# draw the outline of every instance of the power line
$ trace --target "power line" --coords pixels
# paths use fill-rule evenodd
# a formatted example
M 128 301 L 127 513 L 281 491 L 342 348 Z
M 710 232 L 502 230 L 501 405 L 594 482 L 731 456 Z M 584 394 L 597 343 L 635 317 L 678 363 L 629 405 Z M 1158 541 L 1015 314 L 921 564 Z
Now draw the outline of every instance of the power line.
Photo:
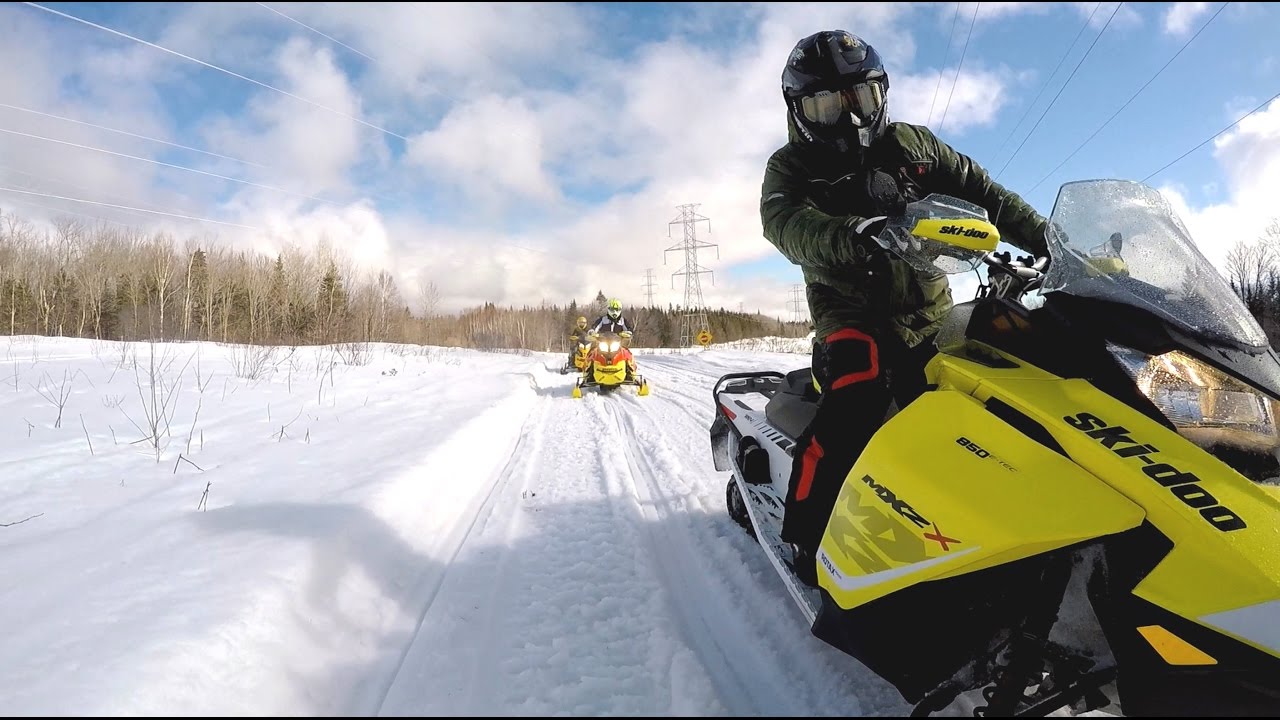
M 265 166 L 249 161 L 155 138 L 88 122 L 0 102 L 1 107 L 77 124 L 124 135 L 210 156 L 261 168 Z
M 1027 192 L 1033 191 L 1066 164 L 1073 157 L 1090 142 L 1166 70 L 1213 21 L 1230 3 L 1228 2 L 1223 4 L 1177 52 L 1119 108 L 1083 142 L 1038 182 L 1030 188 Z
M 340 116 L 407 142 L 409 138 L 343 112 L 227 69 L 113 29 L 31 2 L 24 2 L 25 5 L 84 24 L 139 43 L 232 76 Z
M 1094 15 L 1103 3 L 1099 2 L 1080 28 L 1072 42 L 1059 60 L 1051 74 L 1041 86 L 1036 96 L 1026 109 L 1013 129 L 992 156 L 997 158 L 1010 139 L 1014 136 L 1051 82 L 1091 22 Z
M 0 128 L 0 133 L 4 133 L 41 140 L 54 143 L 148 163 L 207 176 L 219 179 L 283 193 L 332 205 L 341 205 L 337 202 L 280 188 L 175 164 L 76 143 L 24 132 Z
M 960 3 L 956 1 L 956 8 L 953 18 L 953 22 L 949 36 L 948 43 L 943 60 L 939 67 L 938 78 L 926 125 L 930 125 L 945 68 L 946 61 L 949 57 L 951 47 L 953 43 L 955 30 L 957 23 L 960 10 Z
M 974 12 L 957 69 L 949 95 L 947 102 L 944 106 L 943 114 L 938 127 L 939 133 L 944 124 L 948 109 L 958 81 L 972 33 L 981 4 L 980 2 L 975 5 Z
M 995 179 L 999 177 L 1017 155 L 1035 131 L 1074 77 L 1076 73 L 1090 54 L 1119 10 L 1123 2 L 1117 4 L 1109 18 L 1064 83 L 1046 108 L 1042 113 L 1028 135 L 1024 137 L 1021 143 L 997 174 Z
M 30 193 L 56 199 L 66 199 L 73 202 L 81 202 L 99 205 L 137 213 L 146 213 L 198 220 L 203 219 L 178 213 L 142 208 L 136 208 L 131 206 L 71 198 L 52 194 Z M 73 183 L 63 180 L 56 180 L 39 176 L 10 166 L 0 165 L 0 169 L 30 177 L 57 185 L 65 185 L 92 192 L 94 189 L 84 185 Z M 553 257 L 569 258 L 571 256 L 552 252 L 546 249 L 529 247 L 510 242 L 492 241 L 496 244 L 515 249 L 533 253 L 538 253 Z M 209 220 L 208 222 L 246 228 L 254 230 L 263 230 L 261 228 Z M 119 153 L 85 146 L 75 145 L 79 147 L 119 155 Z M 159 162 L 143 158 L 136 158 L 124 154 L 124 157 L 142 160 L 148 162 Z M 200 171 L 179 166 L 171 166 L 199 173 L 208 174 Z M 49 139 L 53 142 L 65 143 L 63 141 Z M 0 132 L 15 132 L 1 129 Z M 164 165 L 169 165 L 165 163 L 158 163 Z
M 154 214 L 190 220 L 199 221 L 257 231 L 262 231 L 262 228 L 192 216 L 113 204 L 45 193 L 41 193 L 2 186 L 0 186 L 0 190 L 14 193 L 49 198 L 113 208 Z
M 1162 172 L 1221 135 L 1234 127 L 1248 117 L 1256 113 L 1263 108 L 1280 97 L 1280 93 L 1278 93 L 1229 125 L 1205 140 L 1154 172 L 1143 178 L 1141 182 L 1144 183 L 1152 177 Z
M 4 133 L 36 139 L 148 163 L 198 174 L 295 196 L 316 201 L 325 204 L 341 207 L 341 204 L 331 200 L 294 192 L 280 188 L 165 162 L 43 136 L 0 128 L 0 133 Z M 91 203 L 125 210 L 132 209 L 142 212 L 192 219 L 199 219 L 179 214 L 135 208 L 129 206 L 110 204 L 52 195 L 46 197 L 67 199 L 71 201 Z M 509 242 L 499 242 L 498 244 L 520 250 L 558 257 L 570 258 L 570 256 L 539 248 L 533 248 Z M 255 230 L 262 228 L 219 222 Z
M 376 60 L 353 47 L 328 35 L 313 27 L 295 19 L 261 2 L 257 2 L 256 4 L 327 39 L 372 62 L 376 62 Z
M 257 4 L 289 20 L 310 31 L 355 53 L 375 64 L 382 65 L 377 59 L 321 31 L 314 27 L 301 22 L 258 1 Z M 456 102 L 461 102 L 458 97 L 434 87 L 429 91 Z M 508 134 L 518 138 L 529 140 L 529 135 L 523 132 L 514 130 L 507 130 Z M 488 59 L 492 59 L 492 55 L 480 49 L 479 54 Z M 399 75 L 395 70 L 391 68 L 392 73 Z
M 135 228 L 127 223 L 81 212 L 52 206 L 19 199 L 11 199 L 7 202 L 24 205 L 52 212 L 61 215 L 74 215 L 89 219 L 114 224 L 129 229 Z
M 91 194 L 97 192 L 96 189 L 85 185 L 68 181 L 46 177 L 27 172 L 7 165 L 0 165 L 0 170 L 25 176 L 36 182 L 22 182 L 22 189 L 40 189 L 39 182 L 54 189 L 58 186 L 66 186 L 77 190 L 86 191 Z M 108 193 L 102 196 L 111 199 L 125 199 L 120 194 Z M 141 217 L 145 217 L 138 213 L 127 212 L 127 214 Z M 35 205 L 49 209 L 45 206 Z

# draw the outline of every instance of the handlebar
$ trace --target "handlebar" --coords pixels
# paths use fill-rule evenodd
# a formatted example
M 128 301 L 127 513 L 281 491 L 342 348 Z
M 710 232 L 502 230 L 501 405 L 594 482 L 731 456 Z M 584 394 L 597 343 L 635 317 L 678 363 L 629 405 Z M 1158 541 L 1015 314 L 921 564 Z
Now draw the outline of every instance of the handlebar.
M 988 277 L 989 287 L 980 288 L 980 294 L 993 291 L 997 296 L 1018 300 L 1025 293 L 1036 288 L 1042 283 L 1050 261 L 1049 257 L 1020 256 L 1015 258 L 1008 252 L 989 252 L 982 259 L 989 269 Z
M 983 262 L 992 268 L 1024 278 L 1033 278 L 1043 275 L 1050 261 L 1049 257 L 1036 258 L 1032 256 L 1020 256 L 1014 259 L 1009 252 L 990 252 L 983 258 Z

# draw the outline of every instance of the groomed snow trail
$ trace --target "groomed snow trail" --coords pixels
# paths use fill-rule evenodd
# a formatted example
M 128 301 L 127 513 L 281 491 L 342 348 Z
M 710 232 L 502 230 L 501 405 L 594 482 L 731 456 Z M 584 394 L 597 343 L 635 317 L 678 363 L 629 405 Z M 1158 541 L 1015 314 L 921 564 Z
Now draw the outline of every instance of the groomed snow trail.
M 633 388 L 572 399 L 572 378 L 552 371 L 558 357 L 524 359 L 535 400 L 530 405 L 516 438 L 491 437 L 491 448 L 512 450 L 494 473 L 474 516 L 457 519 L 449 561 L 421 581 L 419 624 L 383 692 L 370 692 L 375 706 L 352 710 L 383 715 L 849 715 L 901 714 L 909 710 L 893 689 L 852 660 L 813 638 L 757 545 L 724 512 L 726 474 L 714 472 L 708 441 L 711 384 L 724 372 L 754 369 L 789 370 L 807 363 L 806 356 L 712 352 L 683 355 L 639 355 L 638 360 L 653 389 L 649 397 L 637 397 Z

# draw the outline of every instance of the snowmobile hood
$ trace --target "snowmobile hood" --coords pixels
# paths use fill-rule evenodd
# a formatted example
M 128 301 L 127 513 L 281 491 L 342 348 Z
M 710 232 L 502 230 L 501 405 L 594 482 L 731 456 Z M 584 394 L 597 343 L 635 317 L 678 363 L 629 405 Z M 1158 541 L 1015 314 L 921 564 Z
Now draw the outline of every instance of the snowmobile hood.
M 930 366 L 930 374 L 945 386 L 969 387 L 977 400 L 1004 404 L 1040 427 L 1071 461 L 1144 510 L 1146 519 L 1171 546 L 1135 588 L 1134 594 L 1184 617 L 1194 618 L 1280 600 L 1280 498 L 1275 489 L 1264 489 L 1172 429 L 1081 379 L 1063 379 L 1007 356 L 1013 368 L 993 368 L 956 356 L 939 355 Z

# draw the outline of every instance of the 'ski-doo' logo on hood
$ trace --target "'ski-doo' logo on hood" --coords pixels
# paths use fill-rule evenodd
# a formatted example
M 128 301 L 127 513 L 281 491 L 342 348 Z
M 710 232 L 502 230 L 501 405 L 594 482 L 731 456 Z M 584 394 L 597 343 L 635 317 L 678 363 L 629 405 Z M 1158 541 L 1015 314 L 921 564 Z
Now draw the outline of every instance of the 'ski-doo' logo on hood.
M 1121 457 L 1133 459 L 1142 462 L 1142 470 L 1147 476 L 1167 489 L 1185 504 L 1194 509 L 1210 524 L 1219 530 L 1225 532 L 1244 529 L 1246 525 L 1245 521 L 1228 508 L 1218 503 L 1217 499 L 1198 484 L 1203 481 L 1193 473 L 1182 471 L 1170 464 L 1152 459 L 1160 452 L 1155 446 L 1132 439 L 1127 429 L 1121 426 L 1109 426 L 1107 422 L 1089 413 L 1080 413 L 1073 416 L 1069 415 L 1063 418 L 1068 424 L 1100 442 L 1105 447 Z
M 953 225 L 948 225 L 940 228 L 938 233 L 946 235 L 954 235 L 984 239 L 988 237 L 989 233 L 985 231 Z

